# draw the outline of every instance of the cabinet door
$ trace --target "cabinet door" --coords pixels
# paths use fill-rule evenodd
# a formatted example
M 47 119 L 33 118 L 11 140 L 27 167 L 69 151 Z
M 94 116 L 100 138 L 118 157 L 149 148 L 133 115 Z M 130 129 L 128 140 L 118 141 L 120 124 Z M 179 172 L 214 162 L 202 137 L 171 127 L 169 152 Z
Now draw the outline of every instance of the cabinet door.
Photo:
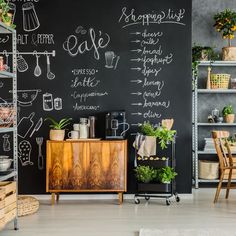
M 62 142 L 56 142 L 50 141 L 47 145 L 47 191 L 54 190 L 74 190 L 81 189 L 86 187 L 86 177 L 85 162 L 86 146 L 84 143 Z
M 126 141 L 104 141 L 102 142 L 94 142 L 88 143 L 87 160 L 88 164 L 87 179 L 87 188 L 95 190 L 126 191 Z

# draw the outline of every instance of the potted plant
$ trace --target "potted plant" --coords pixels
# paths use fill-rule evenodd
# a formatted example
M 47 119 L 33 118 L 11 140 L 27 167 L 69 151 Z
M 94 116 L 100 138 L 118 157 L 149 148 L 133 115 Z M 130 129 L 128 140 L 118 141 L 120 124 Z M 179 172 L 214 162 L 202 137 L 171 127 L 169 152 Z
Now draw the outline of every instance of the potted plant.
M 221 58 L 224 60 L 236 60 L 236 47 L 232 47 L 231 44 L 231 40 L 234 39 L 234 35 L 236 30 L 236 12 L 232 10 L 228 9 L 225 9 L 225 10 L 214 15 L 214 18 L 215 22 L 214 26 L 216 29 L 216 31 L 221 33 L 223 39 L 226 39 L 228 43 L 227 47 L 224 47 L 222 50 L 223 57 Z
M 168 166 L 162 168 L 157 170 L 157 172 L 156 176 L 157 180 L 161 182 L 162 183 L 166 184 L 170 184 L 173 179 L 174 179 L 177 174 L 172 167 Z
M 222 111 L 223 115 L 225 119 L 225 122 L 228 123 L 234 123 L 235 117 L 234 111 L 232 105 L 228 105 L 224 107 Z
M 138 180 L 138 182 L 144 183 L 148 183 L 152 181 L 152 180 L 156 178 L 156 172 L 152 167 L 143 165 L 140 165 L 136 167 L 135 171 L 137 180 Z
M 48 127 L 52 128 L 50 130 L 50 135 L 49 133 L 50 140 L 60 141 L 64 140 L 65 134 L 65 130 L 64 128 L 69 125 L 72 118 L 67 118 L 61 119 L 58 123 L 55 119 L 48 117 L 44 120 L 47 121 L 47 120 L 51 121 L 52 124 Z
M 145 122 L 145 123 L 141 125 L 141 132 L 145 135 L 149 136 L 153 136 L 157 138 L 158 138 L 161 149 L 163 149 L 167 148 L 167 144 L 168 144 L 173 141 L 176 133 L 176 130 L 170 130 L 166 127 L 165 126 L 155 127 L 148 122 Z
M 1 21 L 7 25 L 12 28 L 13 28 L 17 27 L 13 24 L 12 19 L 12 13 L 8 12 L 10 11 L 9 1 L 4 0 L 0 0 L 0 21 Z

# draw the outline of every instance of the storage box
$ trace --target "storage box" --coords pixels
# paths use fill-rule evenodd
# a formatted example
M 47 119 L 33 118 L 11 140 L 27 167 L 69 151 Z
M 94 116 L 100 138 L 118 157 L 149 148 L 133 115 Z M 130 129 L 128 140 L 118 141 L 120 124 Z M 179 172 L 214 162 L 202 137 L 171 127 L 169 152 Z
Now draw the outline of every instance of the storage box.
M 17 201 L 16 192 L 16 182 L 0 182 L 0 229 L 2 229 L 5 225 L 16 217 L 17 208 L 16 199 Z
M 219 162 L 204 160 L 199 160 L 199 178 L 204 179 L 209 179 L 207 180 L 214 179 L 218 179 L 219 177 Z

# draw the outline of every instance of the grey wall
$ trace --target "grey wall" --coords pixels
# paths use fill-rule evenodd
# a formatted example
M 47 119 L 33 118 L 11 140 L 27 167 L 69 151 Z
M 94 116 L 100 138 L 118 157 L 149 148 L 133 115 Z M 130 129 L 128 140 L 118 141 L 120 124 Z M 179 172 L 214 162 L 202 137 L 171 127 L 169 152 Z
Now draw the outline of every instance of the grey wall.
M 216 32 L 213 26 L 214 22 L 213 17 L 215 13 L 223 10 L 227 8 L 236 10 L 236 0 L 192 0 L 193 7 L 192 18 L 192 41 L 203 46 L 216 46 L 216 50 L 220 53 L 222 47 L 226 46 L 226 41 L 222 39 L 220 34 Z M 211 111 L 212 109 L 217 108 L 221 111 L 226 104 L 232 104 L 236 112 L 236 94 L 200 94 L 199 97 L 198 111 L 199 117 L 199 122 L 207 122 L 207 116 Z M 199 148 L 202 149 L 204 145 L 203 141 L 204 137 L 210 137 L 210 132 L 212 128 L 208 127 L 200 127 L 199 130 Z M 231 76 L 236 78 L 236 68 L 228 67 L 222 67 L 220 68 L 213 68 L 213 73 L 227 73 L 231 74 Z M 199 74 L 200 80 L 199 87 L 205 88 L 206 83 L 207 71 L 207 67 L 202 67 Z M 229 130 L 231 134 L 236 133 L 236 128 L 222 128 L 225 130 Z M 234 47 L 236 45 L 236 39 L 234 39 L 232 43 Z

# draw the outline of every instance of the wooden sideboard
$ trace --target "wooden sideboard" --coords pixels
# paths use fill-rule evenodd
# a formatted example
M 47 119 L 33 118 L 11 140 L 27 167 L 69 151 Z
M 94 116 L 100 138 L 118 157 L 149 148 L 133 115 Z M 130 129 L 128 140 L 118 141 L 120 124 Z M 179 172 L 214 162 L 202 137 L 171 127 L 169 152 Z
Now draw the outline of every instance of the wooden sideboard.
M 58 201 L 59 199 L 59 193 L 64 192 L 117 192 L 120 205 L 123 201 L 123 194 L 127 189 L 127 140 L 119 140 L 83 141 L 77 140 L 75 141 L 47 141 L 46 173 L 46 191 L 52 193 L 52 205 L 55 201 L 55 193 Z

